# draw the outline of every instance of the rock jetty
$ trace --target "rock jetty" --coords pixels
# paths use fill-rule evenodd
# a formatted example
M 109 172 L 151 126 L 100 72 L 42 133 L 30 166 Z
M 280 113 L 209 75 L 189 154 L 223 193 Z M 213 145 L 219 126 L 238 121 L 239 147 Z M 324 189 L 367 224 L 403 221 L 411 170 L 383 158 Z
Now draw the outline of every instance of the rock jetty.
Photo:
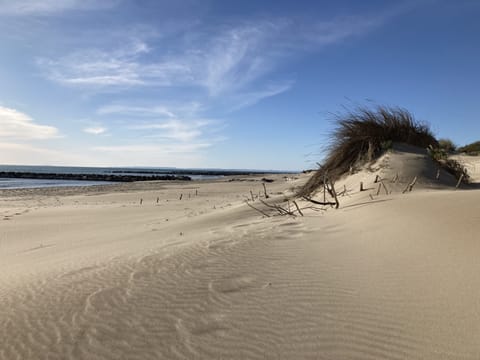
M 120 182 L 150 181 L 167 180 L 190 181 L 191 177 L 184 175 L 153 175 L 149 176 L 135 175 L 103 174 L 82 174 L 60 173 L 46 173 L 24 172 L 0 172 L 0 178 L 11 178 L 34 179 L 46 179 L 69 180 L 97 181 Z

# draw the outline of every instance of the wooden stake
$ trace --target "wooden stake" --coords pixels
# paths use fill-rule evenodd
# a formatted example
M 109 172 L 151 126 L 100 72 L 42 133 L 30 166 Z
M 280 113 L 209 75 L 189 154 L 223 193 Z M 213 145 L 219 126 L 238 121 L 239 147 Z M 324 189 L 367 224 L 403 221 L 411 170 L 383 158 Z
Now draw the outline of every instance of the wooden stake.
M 269 197 L 269 195 L 267 193 L 266 187 L 265 183 L 262 183 L 264 190 L 264 194 L 266 199 L 270 198 Z
M 360 182 L 360 192 L 364 191 L 363 184 L 363 182 Z
M 456 188 L 457 190 L 460 185 L 464 177 L 464 174 L 461 174 L 460 179 L 459 177 L 457 184 L 456 183 Z

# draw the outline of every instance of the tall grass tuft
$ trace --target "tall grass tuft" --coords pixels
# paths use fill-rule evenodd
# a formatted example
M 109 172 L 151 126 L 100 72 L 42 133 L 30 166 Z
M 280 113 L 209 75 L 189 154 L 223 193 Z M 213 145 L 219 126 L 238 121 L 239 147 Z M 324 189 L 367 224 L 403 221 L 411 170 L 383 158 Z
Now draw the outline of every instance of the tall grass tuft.
M 403 108 L 379 106 L 373 109 L 361 107 L 343 114 L 335 116 L 335 127 L 330 135 L 331 141 L 327 148 L 327 155 L 325 161 L 300 191 L 299 196 L 307 196 L 311 194 L 323 183 L 324 175 L 328 173 L 328 178 L 334 181 L 360 163 L 372 161 L 384 152 L 394 142 L 401 142 L 424 148 L 431 146 L 438 147 L 438 142 L 427 125 L 414 119 L 413 115 Z

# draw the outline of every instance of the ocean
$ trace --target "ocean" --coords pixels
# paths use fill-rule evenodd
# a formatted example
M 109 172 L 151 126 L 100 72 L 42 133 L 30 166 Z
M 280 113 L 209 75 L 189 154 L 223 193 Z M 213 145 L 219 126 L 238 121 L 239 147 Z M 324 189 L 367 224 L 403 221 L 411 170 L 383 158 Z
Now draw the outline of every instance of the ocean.
M 95 174 L 106 175 L 110 174 L 119 175 L 139 175 L 143 176 L 166 175 L 185 175 L 190 177 L 194 180 L 205 180 L 219 178 L 226 175 L 237 175 L 253 173 L 263 174 L 272 173 L 281 173 L 277 171 L 242 170 L 222 169 L 193 169 L 171 168 L 138 168 L 130 167 L 126 168 L 116 167 L 77 167 L 55 166 L 34 166 L 12 165 L 0 165 L 0 172 L 16 172 L 39 173 L 72 174 Z M 101 181 L 69 180 L 49 179 L 2 178 L 0 174 L 0 189 L 12 189 L 27 188 L 77 186 L 91 186 L 108 184 L 113 182 Z

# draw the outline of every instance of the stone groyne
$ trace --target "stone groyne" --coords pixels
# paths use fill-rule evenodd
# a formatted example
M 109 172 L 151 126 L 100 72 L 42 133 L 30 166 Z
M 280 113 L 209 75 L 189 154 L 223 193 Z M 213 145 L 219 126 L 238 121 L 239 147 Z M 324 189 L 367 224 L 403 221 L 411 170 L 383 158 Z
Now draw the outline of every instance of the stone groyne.
M 191 177 L 184 175 L 171 175 L 167 174 L 163 175 L 154 175 L 150 176 L 134 175 L 104 174 L 82 174 L 60 173 L 46 173 L 24 172 L 0 172 L 0 178 L 10 178 L 33 179 L 47 179 L 66 180 L 89 181 L 127 182 L 144 181 L 172 180 L 190 181 Z

